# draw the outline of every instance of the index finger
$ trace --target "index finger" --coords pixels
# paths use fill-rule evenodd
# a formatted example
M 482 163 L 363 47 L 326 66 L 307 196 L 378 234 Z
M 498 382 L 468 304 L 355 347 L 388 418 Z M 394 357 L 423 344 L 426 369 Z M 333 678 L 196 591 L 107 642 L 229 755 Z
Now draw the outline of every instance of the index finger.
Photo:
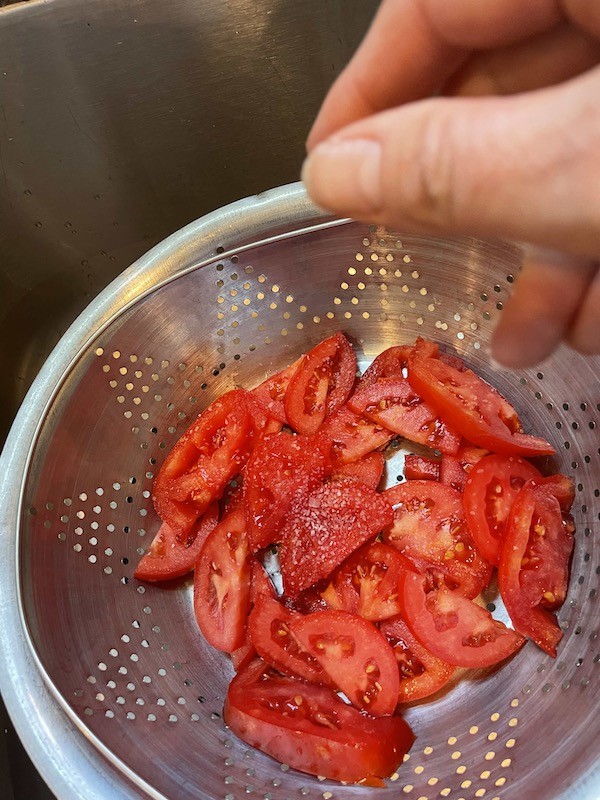
M 357 120 L 386 109 L 429 96 L 439 90 L 475 49 L 485 49 L 510 44 L 550 28 L 562 19 L 554 0 L 487 0 L 475 0 L 384 0 L 357 52 L 330 90 L 308 137 L 307 146 L 308 151 L 336 131 Z

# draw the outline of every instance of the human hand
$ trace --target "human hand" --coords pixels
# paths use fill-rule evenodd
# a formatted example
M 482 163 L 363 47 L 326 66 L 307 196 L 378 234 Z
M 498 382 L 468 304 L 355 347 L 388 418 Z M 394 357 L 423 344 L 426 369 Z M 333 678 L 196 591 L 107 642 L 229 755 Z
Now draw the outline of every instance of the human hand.
M 314 202 L 335 212 L 420 233 L 497 237 L 528 243 L 524 265 L 492 339 L 492 355 L 499 363 L 513 367 L 528 366 L 547 357 L 563 339 L 581 353 L 600 353 L 600 66 L 600 3 L 592 0 L 384 0 L 358 52 L 331 89 L 309 134 L 303 179 Z

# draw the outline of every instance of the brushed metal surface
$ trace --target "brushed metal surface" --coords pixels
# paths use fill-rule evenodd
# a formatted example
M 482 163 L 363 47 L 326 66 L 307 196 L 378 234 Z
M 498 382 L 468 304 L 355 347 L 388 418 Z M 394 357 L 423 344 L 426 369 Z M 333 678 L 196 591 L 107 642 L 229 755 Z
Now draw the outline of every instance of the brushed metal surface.
M 569 597 L 559 616 L 565 635 L 556 662 L 530 644 L 498 672 L 475 675 L 433 703 L 417 704 L 406 713 L 418 736 L 417 745 L 381 798 L 397 798 L 400 792 L 424 798 L 446 790 L 456 796 L 596 800 L 598 793 L 598 699 L 600 691 L 597 621 L 598 559 L 598 495 L 600 484 L 598 358 L 586 359 L 562 348 L 543 368 L 514 373 L 494 371 L 486 357 L 491 329 L 512 286 L 520 255 L 515 247 L 472 240 L 432 240 L 320 217 L 296 185 L 225 209 L 172 236 L 111 285 L 72 327 L 38 377 L 12 431 L 0 467 L 6 478 L 0 489 L 0 558 L 18 568 L 0 586 L 0 678 L 12 713 L 44 773 L 68 800 L 119 796 L 193 799 L 258 797 L 276 800 L 299 796 L 353 799 L 369 790 L 323 782 L 290 770 L 243 745 L 224 728 L 219 711 L 232 666 L 203 642 L 193 622 L 188 583 L 169 589 L 137 583 L 132 569 L 157 528 L 149 497 L 152 477 L 173 442 L 195 414 L 220 392 L 237 384 L 252 385 L 334 330 L 344 328 L 364 361 L 387 345 L 423 334 L 454 348 L 514 402 L 526 428 L 550 436 L 558 451 L 550 466 L 575 475 L 578 491 L 575 513 L 578 530 Z M 60 736 L 60 748 L 53 747 L 48 733 Z M 290 235 L 281 234 L 287 217 Z
M 193 219 L 237 199 L 297 179 L 307 131 L 327 87 L 353 52 L 378 4 L 373 0 L 176 0 L 166 3 L 155 0 L 33 0 L 0 9 L 0 374 L 0 439 L 7 429 L 31 381 L 65 328 L 98 292 L 146 250 Z

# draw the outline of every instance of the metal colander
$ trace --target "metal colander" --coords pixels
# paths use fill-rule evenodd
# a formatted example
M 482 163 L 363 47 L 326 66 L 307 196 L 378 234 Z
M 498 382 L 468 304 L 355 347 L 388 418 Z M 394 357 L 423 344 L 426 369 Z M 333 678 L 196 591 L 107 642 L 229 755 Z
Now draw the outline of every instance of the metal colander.
M 9 711 L 31 756 L 55 793 L 63 800 L 152 797 L 163 799 L 349 800 L 373 791 L 305 776 L 244 745 L 228 731 L 221 717 L 223 697 L 233 672 L 229 660 L 206 645 L 193 619 L 190 582 L 168 588 L 142 584 L 133 578 L 134 567 L 158 528 L 150 497 L 153 478 L 167 452 L 196 414 L 221 393 L 239 384 L 250 388 L 331 333 L 342 329 L 354 343 L 362 367 L 383 348 L 424 336 L 452 347 L 514 403 L 527 430 L 549 438 L 558 451 L 547 467 L 574 475 L 577 487 L 575 514 L 577 532 L 570 591 L 558 618 L 565 635 L 555 661 L 530 643 L 501 670 L 469 674 L 440 700 L 416 704 L 405 713 L 417 736 L 414 748 L 377 798 L 493 800 L 598 797 L 600 658 L 598 598 L 600 512 L 600 359 L 582 357 L 564 348 L 540 367 L 516 373 L 493 370 L 488 357 L 489 336 L 519 268 L 519 249 L 500 243 L 407 236 L 355 222 L 328 218 L 310 204 L 299 184 L 238 203 L 186 227 L 150 252 L 113 283 L 73 325 L 44 367 L 17 418 L 2 457 L 1 520 L 1 686 Z

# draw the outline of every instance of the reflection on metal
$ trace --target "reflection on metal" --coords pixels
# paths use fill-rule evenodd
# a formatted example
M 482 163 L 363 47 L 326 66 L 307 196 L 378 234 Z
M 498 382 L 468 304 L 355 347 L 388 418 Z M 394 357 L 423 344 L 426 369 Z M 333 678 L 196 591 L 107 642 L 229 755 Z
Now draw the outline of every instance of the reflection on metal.
M 102 288 L 143 252 L 184 224 L 235 199 L 297 179 L 304 150 L 304 139 L 326 89 L 354 50 L 378 4 L 373 0 L 214 0 L 174 0 L 166 4 L 151 0 L 52 0 L 43 3 L 33 0 L 0 9 L 0 375 L 0 440 L 4 434 L 29 384 L 65 328 Z

